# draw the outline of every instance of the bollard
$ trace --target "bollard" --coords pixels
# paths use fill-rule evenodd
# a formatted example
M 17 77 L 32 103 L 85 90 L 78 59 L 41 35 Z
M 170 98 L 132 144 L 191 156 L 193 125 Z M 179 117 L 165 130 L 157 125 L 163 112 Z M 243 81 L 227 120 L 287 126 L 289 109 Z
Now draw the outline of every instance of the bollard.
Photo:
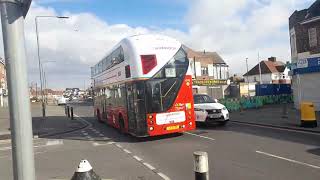
M 67 117 L 67 105 L 65 105 L 65 114 Z
M 194 164 L 195 180 L 209 180 L 209 170 L 208 157 L 207 152 L 197 151 L 193 153 L 194 157 Z
M 317 121 L 316 117 L 314 104 L 311 102 L 302 102 L 301 105 L 300 110 L 301 108 L 301 126 L 304 127 L 309 127 L 313 128 L 317 127 Z
M 287 103 L 283 103 L 282 112 L 282 118 L 288 118 L 288 112 Z
M 70 109 L 68 105 L 67 108 L 67 117 L 70 118 Z
M 93 170 L 92 166 L 90 164 L 87 160 L 81 160 L 79 165 L 71 179 L 72 180 L 102 180 Z
M 240 104 L 240 109 L 239 107 L 240 112 L 240 115 L 243 115 L 243 106 L 241 102 Z
M 73 108 L 73 107 L 70 108 L 71 114 L 71 119 L 73 120 L 74 119 Z

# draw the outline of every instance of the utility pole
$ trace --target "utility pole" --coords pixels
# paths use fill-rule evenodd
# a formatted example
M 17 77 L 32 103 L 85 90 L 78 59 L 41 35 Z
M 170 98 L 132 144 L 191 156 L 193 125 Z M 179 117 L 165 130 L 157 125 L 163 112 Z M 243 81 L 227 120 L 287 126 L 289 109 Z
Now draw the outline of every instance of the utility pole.
M 30 103 L 28 93 L 27 68 L 24 32 L 24 17 L 28 10 L 32 0 L 0 0 L 0 6 L 2 26 L 3 39 L 5 59 L 6 59 L 6 72 L 8 81 L 9 99 L 10 122 L 12 142 L 12 150 L 13 174 L 14 180 L 35 180 L 34 157 L 33 150 L 32 129 L 32 125 L 30 107 Z
M 261 66 L 260 63 L 261 65 L 260 60 L 259 52 L 258 51 L 258 56 L 259 70 L 260 84 L 262 84 L 262 79 L 261 70 Z
M 248 58 L 246 58 L 246 62 L 247 74 L 247 81 L 248 85 L 247 83 L 248 89 L 248 97 L 250 97 L 249 84 L 250 84 L 249 81 L 248 66 Z

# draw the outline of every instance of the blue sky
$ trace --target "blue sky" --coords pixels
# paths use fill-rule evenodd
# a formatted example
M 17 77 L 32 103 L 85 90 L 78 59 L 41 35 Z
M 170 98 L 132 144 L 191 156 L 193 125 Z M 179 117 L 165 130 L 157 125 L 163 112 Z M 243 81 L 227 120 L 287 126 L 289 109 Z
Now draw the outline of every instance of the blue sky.
M 183 1 L 183 0 L 134 0 L 120 1 L 122 0 L 75 0 L 77 1 L 69 0 L 42 0 L 39 4 L 44 6 L 48 6 L 53 8 L 59 12 L 62 13 L 66 11 L 73 13 L 89 12 L 94 14 L 105 21 L 110 24 L 126 24 L 135 27 L 140 26 L 152 28 L 176 28 L 186 32 L 187 26 L 184 17 L 187 11 L 188 5 L 188 0 Z

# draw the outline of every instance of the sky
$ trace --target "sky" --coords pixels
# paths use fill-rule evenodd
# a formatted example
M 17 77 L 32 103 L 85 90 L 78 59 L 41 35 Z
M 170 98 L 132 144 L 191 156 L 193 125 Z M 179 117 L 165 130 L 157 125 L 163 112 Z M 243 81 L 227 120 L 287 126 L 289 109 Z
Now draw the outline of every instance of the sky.
M 69 87 L 90 87 L 90 67 L 99 61 L 105 53 L 123 38 L 134 34 L 157 33 L 164 34 L 175 38 L 192 49 L 202 51 L 217 51 L 230 67 L 231 74 L 242 74 L 246 71 L 245 59 L 248 58 L 249 69 L 258 63 L 258 52 L 262 61 L 273 55 L 283 62 L 290 61 L 290 49 L 288 23 L 289 16 L 296 10 L 308 8 L 315 0 L 189 0 L 33 0 L 32 4 L 25 20 L 25 33 L 28 61 L 28 75 L 29 83 L 39 82 L 39 74 L 37 60 L 37 48 L 35 28 L 35 16 L 49 15 L 54 16 L 68 16 L 70 19 L 44 18 L 38 18 L 40 54 L 46 74 L 49 88 L 57 89 Z M 3 44 L 0 42 L 0 56 L 3 57 Z M 2 39 L 2 32 L 0 38 Z

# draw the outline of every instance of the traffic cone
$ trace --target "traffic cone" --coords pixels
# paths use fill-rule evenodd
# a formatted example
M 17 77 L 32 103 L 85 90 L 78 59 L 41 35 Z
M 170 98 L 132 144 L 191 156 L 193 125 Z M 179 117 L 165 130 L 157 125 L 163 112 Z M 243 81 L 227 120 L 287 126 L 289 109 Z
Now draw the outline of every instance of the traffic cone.
M 72 180 L 102 180 L 93 170 L 91 165 L 90 164 L 87 160 L 81 160 L 77 169 L 76 170 L 76 171 L 71 179 Z

